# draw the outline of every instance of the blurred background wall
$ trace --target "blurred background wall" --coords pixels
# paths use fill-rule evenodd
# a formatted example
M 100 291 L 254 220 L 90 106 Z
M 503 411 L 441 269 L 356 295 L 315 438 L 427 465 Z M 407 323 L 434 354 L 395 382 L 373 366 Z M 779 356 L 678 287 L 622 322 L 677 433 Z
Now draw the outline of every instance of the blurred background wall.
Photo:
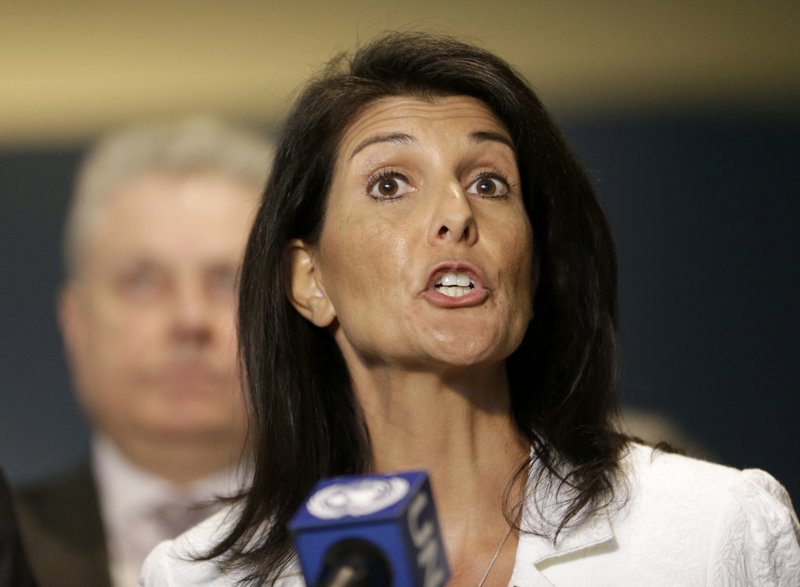
M 615 233 L 619 249 L 623 355 L 621 395 L 626 406 L 666 417 L 699 451 L 729 465 L 769 469 L 800 500 L 798 417 L 800 413 L 800 263 L 800 179 L 800 3 L 794 1 L 759 3 L 730 0 L 658 2 L 497 0 L 481 3 L 465 0 L 317 2 L 207 1 L 136 2 L 128 5 L 75 0 L 69 3 L 34 2 L 0 6 L 0 216 L 2 323 L 0 333 L 0 464 L 17 484 L 43 476 L 67 465 L 86 451 L 87 429 L 72 398 L 54 315 L 54 301 L 60 277 L 61 226 L 74 171 L 86 146 L 103 131 L 136 119 L 209 111 L 269 132 L 277 128 L 298 87 L 334 53 L 388 29 L 420 29 L 456 35 L 501 54 L 528 78 L 562 124 L 563 130 L 592 174 Z

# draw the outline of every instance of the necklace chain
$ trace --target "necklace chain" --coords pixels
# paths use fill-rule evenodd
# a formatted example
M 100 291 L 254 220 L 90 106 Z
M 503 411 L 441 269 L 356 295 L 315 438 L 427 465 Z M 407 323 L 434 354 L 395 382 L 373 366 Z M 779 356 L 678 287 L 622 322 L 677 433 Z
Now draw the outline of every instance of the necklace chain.
M 482 587 L 494 565 L 510 535 L 512 530 L 512 526 L 510 524 L 508 529 L 505 533 L 501 541 L 489 562 L 484 572 L 477 585 L 477 587 Z

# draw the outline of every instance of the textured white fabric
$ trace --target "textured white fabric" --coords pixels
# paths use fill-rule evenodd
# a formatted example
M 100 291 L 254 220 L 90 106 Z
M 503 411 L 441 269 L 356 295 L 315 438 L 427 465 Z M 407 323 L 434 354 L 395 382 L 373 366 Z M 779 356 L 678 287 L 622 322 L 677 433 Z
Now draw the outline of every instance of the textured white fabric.
M 228 587 L 236 584 L 241 575 L 223 573 L 213 561 L 195 561 L 191 559 L 203 553 L 230 530 L 231 526 L 235 521 L 237 508 L 233 506 L 225 509 L 210 517 L 176 539 L 163 542 L 147 557 L 139 581 L 140 586 L 154 587 L 179 586 Z M 275 587 L 305 587 L 298 563 L 294 562 L 275 583 Z
M 738 470 L 633 445 L 623 463 L 627 485 L 627 500 L 616 504 L 605 514 L 596 515 L 579 527 L 567 529 L 554 546 L 551 540 L 529 535 L 521 537 L 511 584 L 519 586 L 537 585 L 648 586 L 800 586 L 800 528 L 787 493 L 769 474 L 758 470 Z M 528 507 L 523 518 L 523 529 L 536 528 L 537 514 Z
M 130 462 L 108 438 L 98 434 L 92 442 L 92 464 L 97 483 L 102 517 L 105 529 L 110 573 L 114 587 L 133 587 L 137 584 L 142 564 L 146 556 L 159 542 L 176 535 L 157 513 L 166 509 L 185 509 L 213 501 L 216 497 L 233 495 L 241 485 L 234 470 L 227 470 L 184 486 L 179 486 L 153 475 Z
M 786 491 L 767 473 L 757 470 L 738 470 L 632 445 L 622 463 L 626 488 L 618 490 L 618 502 L 560 534 L 558 541 L 524 532 L 520 538 L 510 587 L 607 586 L 763 586 L 800 587 L 800 527 Z M 175 540 L 162 543 L 146 560 L 139 583 L 146 587 L 200 586 L 219 587 L 234 585 L 239 577 L 221 574 L 214 562 L 192 562 L 192 553 L 206 548 L 220 538 L 235 514 L 235 508 L 216 515 Z M 532 498 L 523 513 L 522 528 L 529 531 L 538 528 L 541 518 Z M 558 516 L 558 495 L 543 494 L 541 488 L 537 496 L 546 517 Z M 299 587 L 304 585 L 295 563 L 275 585 L 279 587 Z

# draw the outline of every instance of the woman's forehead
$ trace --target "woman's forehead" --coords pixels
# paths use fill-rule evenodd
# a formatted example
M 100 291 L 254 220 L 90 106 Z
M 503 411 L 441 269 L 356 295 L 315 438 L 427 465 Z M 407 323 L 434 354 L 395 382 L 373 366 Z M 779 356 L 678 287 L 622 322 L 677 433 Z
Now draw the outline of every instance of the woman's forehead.
M 371 141 L 391 136 L 398 140 L 404 139 L 410 142 L 419 139 L 414 135 L 434 132 L 474 134 L 482 132 L 496 134 L 506 139 L 510 147 L 512 143 L 510 136 L 504 125 L 484 102 L 470 96 L 450 96 L 427 98 L 411 96 L 394 96 L 379 99 L 368 106 L 352 122 L 346 129 L 341 139 L 339 153 L 346 161 Z

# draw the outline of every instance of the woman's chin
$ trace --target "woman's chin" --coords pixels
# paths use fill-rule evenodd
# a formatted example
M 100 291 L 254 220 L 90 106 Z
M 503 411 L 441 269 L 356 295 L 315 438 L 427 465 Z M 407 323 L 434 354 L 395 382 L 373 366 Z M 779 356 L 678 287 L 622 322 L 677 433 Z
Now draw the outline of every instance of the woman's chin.
M 490 365 L 501 361 L 510 355 L 519 343 L 522 337 L 512 333 L 487 326 L 483 327 L 479 326 L 471 328 L 461 328 L 456 331 L 452 330 L 438 330 L 426 339 L 430 341 L 426 346 L 429 356 L 444 365 L 459 366 L 467 367 L 481 365 Z
M 444 371 L 450 371 L 454 369 L 470 370 L 484 366 L 488 367 L 503 361 L 511 351 L 504 348 L 500 348 L 496 345 L 466 344 L 456 345 L 444 345 L 433 348 L 429 348 L 427 353 L 431 363 L 438 366 Z

